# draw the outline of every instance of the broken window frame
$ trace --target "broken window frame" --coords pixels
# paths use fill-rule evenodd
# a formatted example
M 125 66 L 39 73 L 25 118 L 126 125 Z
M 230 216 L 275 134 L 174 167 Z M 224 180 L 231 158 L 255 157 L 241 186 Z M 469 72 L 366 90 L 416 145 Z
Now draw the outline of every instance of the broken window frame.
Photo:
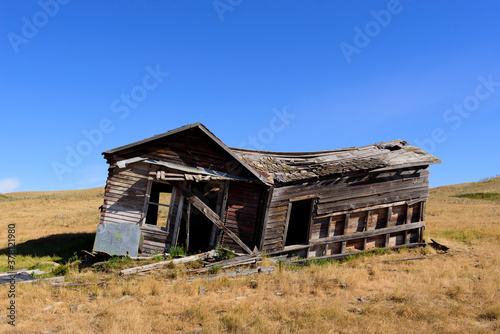
M 158 228 L 162 230 L 167 231 L 171 220 L 171 212 L 172 203 L 175 197 L 175 187 L 165 182 L 159 182 L 154 180 L 150 180 L 148 184 L 147 195 L 145 199 L 144 210 L 144 217 L 141 226 L 146 226 L 151 227 Z M 151 196 L 154 189 L 155 184 L 166 186 L 170 186 L 171 187 L 169 204 L 164 204 L 157 202 L 151 201 Z M 169 208 L 166 221 L 164 226 L 158 225 L 159 210 L 161 206 Z M 148 220 L 148 214 L 150 214 L 150 206 L 153 205 L 157 207 L 157 211 L 155 224 L 149 223 Z M 165 191 L 158 191 L 159 194 L 164 193 L 170 193 Z

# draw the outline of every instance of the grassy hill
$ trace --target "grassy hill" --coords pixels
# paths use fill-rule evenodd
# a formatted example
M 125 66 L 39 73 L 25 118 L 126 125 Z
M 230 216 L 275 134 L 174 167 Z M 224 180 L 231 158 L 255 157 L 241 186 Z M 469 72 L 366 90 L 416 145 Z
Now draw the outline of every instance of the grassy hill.
M 444 186 L 433 188 L 430 190 L 430 194 L 435 197 L 456 197 L 460 196 L 463 198 L 474 198 L 473 194 L 486 193 L 496 195 L 500 195 L 500 177 L 495 177 L 483 181 L 477 182 L 466 183 Z M 500 199 L 498 198 L 490 198 L 493 199 Z
M 187 268 L 177 265 L 136 277 L 122 277 L 113 272 L 72 268 L 66 275 L 66 280 L 85 284 L 75 287 L 49 287 L 42 285 L 17 285 L 16 301 L 18 316 L 16 329 L 0 321 L 0 332 L 33 333 L 87 333 L 91 332 L 124 333 L 134 332 L 149 333 L 165 332 L 174 333 L 217 333 L 483 333 L 500 333 L 500 223 L 499 201 L 453 197 L 457 195 L 481 193 L 500 193 L 500 177 L 485 181 L 447 186 L 431 189 L 427 209 L 425 239 L 433 238 L 451 248 L 447 253 L 439 253 L 431 248 L 404 250 L 378 255 L 354 257 L 344 262 L 332 262 L 302 267 L 285 267 L 270 275 L 187 282 Z M 7 198 L 0 199 L 0 223 L 5 231 L 9 223 L 15 223 L 19 254 L 16 260 L 16 267 L 35 267 L 42 261 L 58 261 L 64 264 L 76 250 L 91 248 L 103 198 L 103 188 L 58 192 L 27 192 L 6 194 Z M 399 262 L 393 260 L 423 256 L 424 260 Z M 0 233 L 0 245 L 6 247 L 6 233 Z M 0 255 L 0 266 L 5 267 L 6 255 Z M 203 285 L 204 294 L 198 293 Z M 2 293 L 7 296 L 7 286 Z

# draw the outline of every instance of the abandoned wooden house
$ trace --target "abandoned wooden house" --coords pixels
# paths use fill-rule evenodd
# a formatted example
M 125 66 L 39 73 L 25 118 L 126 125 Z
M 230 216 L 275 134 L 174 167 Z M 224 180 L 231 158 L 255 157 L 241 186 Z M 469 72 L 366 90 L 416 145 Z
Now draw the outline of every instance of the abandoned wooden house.
M 262 251 L 271 254 L 286 254 L 304 257 L 334 257 L 379 247 L 388 248 L 421 245 L 424 227 L 426 201 L 428 196 L 429 165 L 441 162 L 436 157 L 401 140 L 360 147 L 314 152 L 289 153 L 260 151 L 228 147 L 199 122 L 102 153 L 110 166 L 105 192 L 101 223 L 134 223 L 139 225 L 143 236 L 142 253 L 167 252 L 170 247 L 182 245 L 191 253 L 206 251 L 219 244 L 238 252 Z

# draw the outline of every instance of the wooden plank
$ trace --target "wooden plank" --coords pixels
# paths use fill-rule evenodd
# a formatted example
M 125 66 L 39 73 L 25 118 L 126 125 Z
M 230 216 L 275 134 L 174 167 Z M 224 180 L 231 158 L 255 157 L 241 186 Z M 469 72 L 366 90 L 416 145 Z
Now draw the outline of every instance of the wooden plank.
M 290 218 L 292 209 L 292 202 L 289 202 L 288 207 L 285 223 L 285 227 L 283 235 L 283 240 L 282 245 L 283 243 L 283 248 L 285 247 L 287 236 L 289 225 Z
M 398 201 L 400 202 L 396 202 L 378 205 L 360 208 L 351 210 L 337 211 L 332 213 L 320 215 L 316 216 L 317 219 L 322 218 L 334 216 L 343 215 L 347 213 L 355 213 L 370 210 L 374 210 L 382 208 L 386 208 L 390 206 L 393 206 L 402 205 L 408 202 L 405 201 Z
M 176 264 L 185 263 L 198 260 L 206 257 L 207 256 L 211 256 L 215 255 L 215 251 L 208 251 L 210 252 L 202 253 L 198 254 L 178 259 L 163 261 L 158 262 L 147 265 L 126 269 L 122 270 L 119 275 L 127 275 L 132 274 L 149 271 L 158 268 L 165 266 L 171 263 Z
M 368 227 L 369 223 L 372 210 L 368 210 L 367 212 L 366 221 L 364 228 L 364 231 L 367 231 L 368 229 Z
M 180 193 L 190 202 L 203 214 L 219 228 L 223 231 L 241 247 L 244 251 L 248 253 L 253 253 L 246 244 L 241 241 L 239 237 L 226 227 L 220 219 L 218 215 L 212 210 L 200 199 L 195 195 L 183 184 L 178 183 L 173 186 L 178 189 L 179 189 Z
M 166 229 L 168 231 L 170 231 L 171 226 L 170 225 L 172 224 L 173 216 L 175 210 L 172 209 L 174 209 L 173 206 L 171 210 L 170 208 L 167 216 Z M 176 188 L 172 188 L 172 191 L 170 199 L 170 205 L 172 206 L 173 203 L 178 203 L 177 200 L 177 199 L 180 195 L 177 190 Z
M 146 218 L 148 214 L 148 207 L 149 199 L 151 195 L 151 189 L 153 185 L 153 180 L 149 178 L 148 180 L 148 184 L 146 187 L 146 192 L 144 198 L 144 203 L 142 207 L 142 211 L 143 213 L 140 226 L 141 225 L 143 227 L 146 222 Z
M 419 187 L 410 191 L 406 190 L 397 191 L 369 196 L 359 197 L 337 202 L 323 203 L 319 203 L 317 209 L 318 215 L 321 216 L 335 211 L 346 210 L 351 210 L 380 204 L 412 199 L 418 198 L 422 201 L 426 200 L 428 196 L 428 187 Z
M 186 218 L 186 239 L 185 244 L 186 250 L 189 250 L 189 246 L 190 228 L 190 223 L 191 207 L 191 203 L 189 202 L 187 203 Z
M 184 202 L 184 197 L 181 193 L 178 197 L 178 203 L 176 215 L 174 223 L 174 229 L 172 237 L 171 246 L 176 246 L 177 245 L 180 228 L 181 222 L 182 213 Z
M 229 181 L 226 181 L 221 184 L 220 189 L 218 195 L 216 209 L 216 213 L 220 218 L 223 223 L 225 221 L 225 217 L 228 193 L 230 184 Z M 210 238 L 209 247 L 211 249 L 215 248 L 218 239 L 217 236 L 220 231 L 216 225 L 213 225 Z

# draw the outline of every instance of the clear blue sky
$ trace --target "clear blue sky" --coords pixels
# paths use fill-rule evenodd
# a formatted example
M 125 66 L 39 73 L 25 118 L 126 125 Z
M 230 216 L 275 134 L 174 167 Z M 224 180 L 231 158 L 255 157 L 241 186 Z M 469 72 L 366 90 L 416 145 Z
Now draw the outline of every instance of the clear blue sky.
M 100 152 L 192 123 L 201 122 L 228 145 L 277 151 L 313 151 L 365 145 L 401 138 L 435 154 L 443 163 L 431 167 L 431 186 L 474 181 L 500 173 L 499 131 L 500 123 L 500 1 L 342 1 L 273 1 L 241 0 L 189 1 L 100 1 L 54 0 L 28 1 L 7 0 L 0 2 L 0 160 L 0 192 L 88 188 L 105 185 L 108 168 Z

